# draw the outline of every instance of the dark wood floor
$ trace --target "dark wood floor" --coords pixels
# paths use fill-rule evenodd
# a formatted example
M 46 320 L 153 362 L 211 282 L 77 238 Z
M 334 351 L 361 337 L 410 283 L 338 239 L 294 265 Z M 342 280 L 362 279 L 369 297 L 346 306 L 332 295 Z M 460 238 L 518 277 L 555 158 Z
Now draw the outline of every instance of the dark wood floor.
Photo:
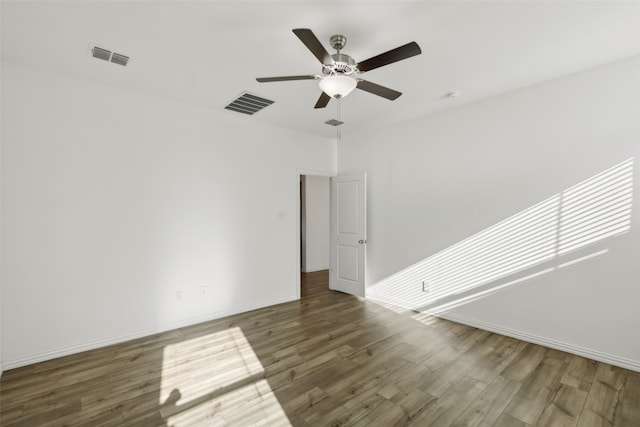
M 510 338 L 412 312 L 398 313 L 369 301 L 327 290 L 327 272 L 304 274 L 301 300 L 234 316 L 5 372 L 0 382 L 0 426 L 148 426 L 277 425 L 446 426 L 640 426 L 640 374 Z

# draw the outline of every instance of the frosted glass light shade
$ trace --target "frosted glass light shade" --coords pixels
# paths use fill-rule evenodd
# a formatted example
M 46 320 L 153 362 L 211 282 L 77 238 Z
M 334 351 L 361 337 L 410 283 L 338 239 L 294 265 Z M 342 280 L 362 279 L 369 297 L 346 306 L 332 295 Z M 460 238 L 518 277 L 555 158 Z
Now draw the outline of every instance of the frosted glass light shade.
M 325 77 L 320 80 L 319 85 L 320 89 L 328 95 L 334 98 L 341 98 L 349 94 L 357 85 L 357 81 L 351 77 L 345 76 L 334 75 Z

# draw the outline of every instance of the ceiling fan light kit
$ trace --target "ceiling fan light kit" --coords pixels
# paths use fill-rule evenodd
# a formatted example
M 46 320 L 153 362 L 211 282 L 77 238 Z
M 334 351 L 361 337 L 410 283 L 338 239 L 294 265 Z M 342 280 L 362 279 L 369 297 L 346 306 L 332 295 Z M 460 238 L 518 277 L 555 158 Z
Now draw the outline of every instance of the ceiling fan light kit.
M 417 43 L 411 42 L 358 63 L 351 56 L 340 53 L 346 44 L 347 38 L 342 35 L 335 35 L 330 38 L 330 44 L 338 53 L 330 55 L 310 29 L 294 29 L 293 32 L 322 64 L 322 75 L 306 75 L 256 78 L 260 83 L 297 80 L 319 79 L 319 86 L 322 92 L 314 108 L 325 108 L 331 98 L 340 99 L 346 96 L 356 88 L 390 100 L 396 100 L 402 93 L 386 87 L 367 81 L 358 77 L 362 73 L 420 54 L 421 50 Z
M 319 86 L 322 91 L 331 97 L 337 99 L 342 98 L 349 94 L 357 85 L 357 81 L 351 77 L 340 75 L 331 75 L 320 79 Z

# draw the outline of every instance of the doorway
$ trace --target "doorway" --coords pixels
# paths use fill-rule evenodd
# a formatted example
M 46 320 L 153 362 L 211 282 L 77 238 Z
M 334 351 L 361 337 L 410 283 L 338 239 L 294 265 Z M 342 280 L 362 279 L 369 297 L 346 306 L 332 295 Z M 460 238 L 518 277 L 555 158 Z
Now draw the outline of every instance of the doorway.
M 329 289 L 362 297 L 366 296 L 367 206 L 366 197 L 367 177 L 364 171 L 343 175 L 308 173 L 298 171 L 298 184 L 300 190 L 299 206 L 300 212 L 296 246 L 297 257 L 296 292 L 298 299 L 301 295 L 301 276 L 305 271 L 310 272 L 329 270 Z M 313 214 L 318 214 L 325 226 L 315 229 L 311 223 Z M 307 193 L 313 193 L 314 184 L 320 184 L 322 197 L 316 198 Z M 309 248 L 318 248 L 324 258 L 316 258 Z M 316 237 L 320 238 L 320 243 L 313 246 Z M 313 200 L 323 200 L 319 207 Z
M 324 271 L 328 271 L 330 266 L 330 176 L 300 175 L 300 237 L 299 242 L 300 250 L 299 265 L 300 275 Z

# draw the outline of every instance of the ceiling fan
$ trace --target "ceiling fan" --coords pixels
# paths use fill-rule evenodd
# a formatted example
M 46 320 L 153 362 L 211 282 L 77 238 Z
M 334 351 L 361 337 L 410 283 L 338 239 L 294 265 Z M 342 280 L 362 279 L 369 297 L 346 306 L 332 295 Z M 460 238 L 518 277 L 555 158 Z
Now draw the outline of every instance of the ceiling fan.
M 416 42 L 411 42 L 358 63 L 351 57 L 340 52 L 346 44 L 347 38 L 342 35 L 335 35 L 330 38 L 330 45 L 337 50 L 337 54 L 329 54 L 311 30 L 302 28 L 292 30 L 293 32 L 322 64 L 322 75 L 302 75 L 256 78 L 259 83 L 299 80 L 319 80 L 319 87 L 323 92 L 313 108 L 325 108 L 332 98 L 340 99 L 350 93 L 355 88 L 392 100 L 397 99 L 402 93 L 360 78 L 359 75 L 370 70 L 409 58 L 421 53 L 421 49 Z

